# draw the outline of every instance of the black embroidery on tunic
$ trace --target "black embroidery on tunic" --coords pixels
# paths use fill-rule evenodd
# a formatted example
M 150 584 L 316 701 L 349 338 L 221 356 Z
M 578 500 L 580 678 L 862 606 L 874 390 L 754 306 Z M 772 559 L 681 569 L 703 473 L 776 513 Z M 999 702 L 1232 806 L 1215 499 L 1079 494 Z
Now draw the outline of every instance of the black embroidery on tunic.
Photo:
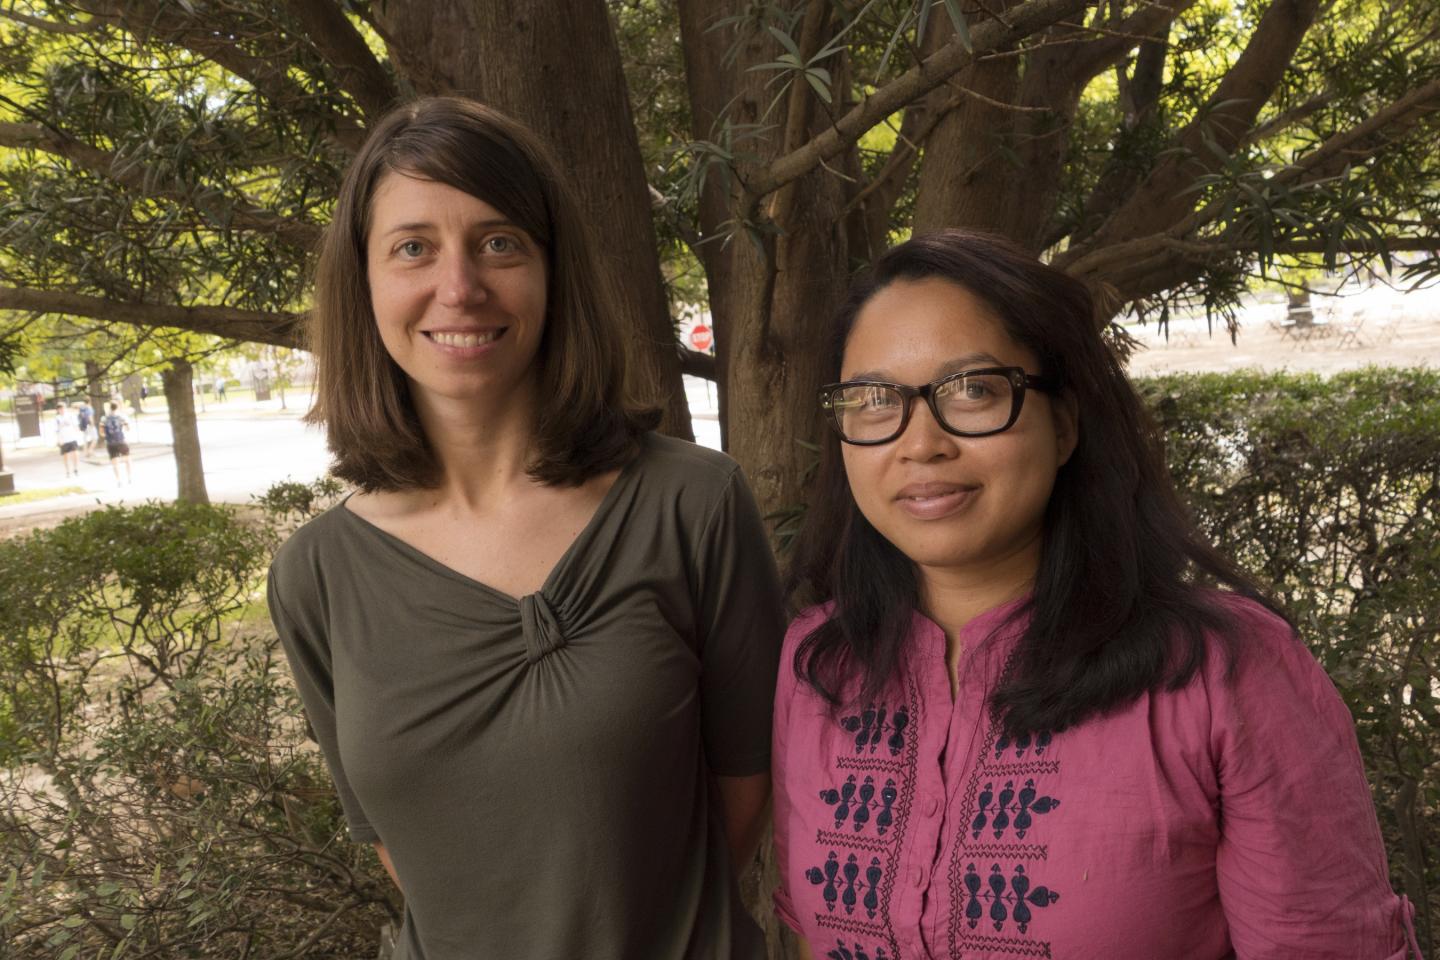
M 837 791 L 834 787 L 820 791 L 821 800 L 834 808 L 835 827 L 838 831 L 848 820 L 857 834 L 873 821 L 876 836 L 883 836 L 894 821 L 894 803 L 899 793 L 893 778 L 886 777 L 883 785 L 877 790 L 875 777 L 866 775 L 857 787 L 857 775 L 851 774 Z
M 837 899 L 845 914 L 855 914 L 858 899 L 868 919 L 875 919 L 879 904 L 878 887 L 883 875 L 879 857 L 871 857 L 862 874 L 861 864 L 856 854 L 850 853 L 844 863 L 840 863 L 838 854 L 831 850 L 823 867 L 811 867 L 805 874 L 812 885 L 822 886 L 822 894 L 827 911 L 835 911 Z
M 828 809 L 834 828 L 817 830 L 815 841 L 824 860 L 806 871 L 815 905 L 814 914 L 816 925 L 850 935 L 850 940 L 836 939 L 837 948 L 824 955 L 829 960 L 902 960 L 889 916 L 896 883 L 896 855 L 901 851 L 914 800 L 917 765 L 915 726 L 921 721 L 919 690 L 914 678 L 906 677 L 900 702 L 872 704 L 837 721 L 844 735 L 842 752 L 833 759 L 833 780 L 818 785 L 814 797 Z
M 858 714 L 841 718 L 841 728 L 854 735 L 855 753 L 876 753 L 883 735 L 886 748 L 891 756 L 897 756 L 904 750 L 906 739 L 905 732 L 909 722 L 910 713 L 903 704 L 895 709 L 887 721 L 887 708 L 884 704 L 877 706 L 872 704 Z
M 1033 824 L 1035 816 L 1047 813 L 1059 806 L 1059 800 L 1046 796 L 1038 796 L 1034 778 L 1028 778 L 1017 792 L 1014 780 L 1006 780 L 997 797 L 993 783 L 985 782 L 977 799 L 979 811 L 972 821 L 972 839 L 978 840 L 983 832 L 993 832 L 994 839 L 1001 840 L 1008 829 L 1012 829 L 1016 838 L 1023 839 Z
M 859 943 L 854 943 L 848 947 L 843 939 L 837 939 L 835 948 L 828 951 L 825 955 L 826 960 L 890 960 L 890 956 L 883 946 L 877 947 L 871 952 Z
M 1020 933 L 1026 933 L 1033 916 L 1031 906 L 1044 908 L 1058 900 L 1059 895 L 1042 886 L 1032 887 L 1023 865 L 1015 865 L 1012 876 L 1006 877 L 998 864 L 991 864 L 989 878 L 982 879 L 974 863 L 969 863 L 964 877 L 965 893 L 964 916 L 968 927 L 973 930 L 980 926 L 986 913 L 996 932 L 1002 932 L 1011 920 Z
M 953 898 L 948 919 L 949 955 L 962 956 L 978 950 L 1003 955 L 1051 958 L 1050 943 L 1043 938 L 1045 910 L 1062 896 L 1045 882 L 1044 868 L 1048 858 L 1047 815 L 1062 802 L 1047 789 L 1046 780 L 1059 772 L 1060 763 L 1053 755 L 1053 736 L 1048 732 L 1013 739 L 1004 735 L 997 720 L 990 718 L 984 746 L 968 780 L 948 872 L 949 887 Z M 1013 652 L 1001 673 L 1008 676 L 1014 661 Z

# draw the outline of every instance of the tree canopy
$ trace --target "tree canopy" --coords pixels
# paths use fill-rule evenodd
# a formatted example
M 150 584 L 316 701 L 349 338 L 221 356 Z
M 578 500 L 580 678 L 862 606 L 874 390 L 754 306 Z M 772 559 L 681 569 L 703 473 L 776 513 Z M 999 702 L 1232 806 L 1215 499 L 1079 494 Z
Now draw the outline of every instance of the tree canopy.
M 910 231 L 962 225 L 1001 232 L 1096 287 L 1104 315 L 1196 302 L 1225 313 L 1251 277 L 1304 266 L 1386 265 L 1411 282 L 1439 274 L 1440 10 L 1431 0 L 1000 0 L 589 0 L 479 4 L 438 0 L 0 0 L 0 311 L 0 340 L 40 313 L 190 330 L 237 340 L 295 346 L 308 300 L 307 270 L 345 165 L 373 121 L 394 103 L 419 94 L 458 93 L 483 99 L 531 124 L 556 147 L 592 220 L 634 344 L 635 387 L 666 408 L 665 429 L 688 434 L 681 370 L 718 380 L 726 445 L 748 470 L 765 507 L 797 503 L 818 420 L 813 408 L 821 330 L 855 268 Z M 680 350 L 672 334 L 678 309 L 699 302 L 713 315 L 715 358 Z

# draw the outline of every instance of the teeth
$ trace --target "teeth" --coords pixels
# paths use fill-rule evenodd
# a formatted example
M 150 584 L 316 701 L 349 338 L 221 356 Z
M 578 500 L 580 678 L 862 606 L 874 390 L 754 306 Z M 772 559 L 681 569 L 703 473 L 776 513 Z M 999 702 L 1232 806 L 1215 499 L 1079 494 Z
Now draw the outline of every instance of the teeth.
M 500 335 L 500 331 L 489 331 L 481 334 L 467 333 L 463 334 L 459 333 L 433 332 L 428 335 L 436 342 L 443 345 L 455 347 L 474 347 L 494 341 Z

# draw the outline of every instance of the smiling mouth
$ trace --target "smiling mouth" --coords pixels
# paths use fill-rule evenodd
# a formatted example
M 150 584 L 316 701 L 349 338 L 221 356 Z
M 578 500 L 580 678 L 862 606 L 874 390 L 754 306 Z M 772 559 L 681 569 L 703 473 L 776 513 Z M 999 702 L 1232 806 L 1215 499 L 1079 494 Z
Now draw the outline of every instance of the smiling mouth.
M 440 345 L 461 348 L 471 348 L 481 346 L 493 342 L 501 337 L 505 331 L 504 327 L 496 330 L 464 333 L 437 331 L 422 331 L 423 335 Z
M 896 506 L 918 520 L 936 520 L 947 517 L 967 508 L 973 501 L 978 491 L 977 487 L 964 485 L 927 483 L 913 485 L 904 489 L 895 498 Z

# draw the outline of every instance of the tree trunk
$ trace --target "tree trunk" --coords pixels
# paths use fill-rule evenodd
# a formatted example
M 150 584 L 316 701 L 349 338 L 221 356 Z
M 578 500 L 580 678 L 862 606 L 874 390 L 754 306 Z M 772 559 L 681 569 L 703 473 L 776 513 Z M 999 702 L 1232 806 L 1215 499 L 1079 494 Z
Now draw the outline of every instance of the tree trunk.
M 1014 102 L 1019 81 L 1019 59 L 1009 56 L 973 63 L 927 96 L 927 110 L 945 114 L 925 144 L 925 161 L 921 166 L 913 227 L 916 234 L 949 227 L 967 227 L 1015 237 L 1010 227 L 1015 218 L 1015 182 L 1027 179 L 1027 172 L 1015 169 L 1018 161 L 1014 148 L 1019 116 L 1002 105 Z M 937 11 L 930 21 L 925 49 L 932 50 L 955 36 L 948 17 Z
M 727 451 L 743 466 L 763 513 L 773 520 L 802 506 L 813 456 L 810 448 L 823 428 L 816 398 L 822 379 L 827 324 L 846 290 L 853 237 L 863 236 L 863 213 L 845 214 L 848 183 L 823 168 L 764 198 L 746 196 L 741 182 L 715 171 L 701 199 L 701 250 L 710 295 Z M 711 31 L 718 19 L 746 12 L 747 0 L 680 0 L 680 16 L 692 117 L 692 135 L 705 141 L 724 137 L 717 122 L 728 118 L 732 127 L 773 123 L 769 137 L 736 145 L 736 152 L 756 155 L 738 170 L 739 179 L 823 129 L 830 119 L 815 112 L 815 100 L 804 82 L 797 83 L 768 117 L 765 112 L 777 94 L 769 73 L 749 68 L 775 59 L 782 50 L 771 35 L 760 30 L 738 36 L 731 30 Z M 759 861 L 746 873 L 742 891 L 747 905 L 765 930 L 770 958 L 784 960 L 798 956 L 795 938 L 775 917 L 768 899 L 778 880 L 772 845 L 767 835 Z M 830 5 L 822 0 L 810 0 L 795 37 L 808 58 L 832 29 Z M 828 62 L 838 91 L 846 88 L 843 63 Z M 722 243 L 717 237 L 738 219 L 750 224 Z M 829 165 L 850 175 L 856 167 L 852 154 Z M 733 42 L 733 59 L 724 56 Z
M 170 360 L 170 366 L 161 371 L 163 387 L 168 405 L 177 473 L 177 499 L 183 502 L 208 503 L 194 401 L 192 364 L 183 357 Z
M 628 339 L 631 385 L 636 394 L 664 409 L 663 431 L 693 440 L 681 377 L 676 335 L 660 269 L 648 187 L 618 50 L 604 0 L 574 0 L 560 8 L 545 0 L 513 0 L 507 3 L 467 3 L 460 0 L 393 0 L 373 7 L 395 64 L 417 93 L 465 95 L 479 99 L 526 123 L 554 148 L 597 240 L 603 279 L 612 290 Z
M 816 398 L 822 379 L 824 343 L 829 319 L 844 295 L 850 268 L 850 228 L 860 215 L 844 216 L 847 184 L 832 171 L 853 165 L 840 159 L 765 198 L 746 197 L 742 183 L 717 173 L 708 179 L 701 205 L 701 237 L 716 238 L 736 217 L 750 224 L 723 243 L 714 238 L 702 246 L 714 326 L 726 449 L 744 468 L 763 512 L 772 517 L 803 504 L 805 480 L 822 424 Z M 737 170 L 741 178 L 827 127 L 830 119 L 815 110 L 815 99 L 804 82 L 797 83 L 768 116 L 765 112 L 776 96 L 772 73 L 749 68 L 776 59 L 782 49 L 768 33 L 757 31 L 738 36 L 730 29 L 711 31 L 718 19 L 746 12 L 745 0 L 719 2 L 681 1 L 680 13 L 694 137 L 715 140 L 717 118 L 727 117 L 734 127 L 759 124 L 774 125 L 768 136 L 736 145 L 736 153 L 754 155 Z M 828 4 L 811 0 L 796 38 L 811 53 L 834 29 Z M 827 62 L 837 91 L 847 89 L 842 62 Z M 726 63 L 725 54 L 733 43 L 736 55 Z

